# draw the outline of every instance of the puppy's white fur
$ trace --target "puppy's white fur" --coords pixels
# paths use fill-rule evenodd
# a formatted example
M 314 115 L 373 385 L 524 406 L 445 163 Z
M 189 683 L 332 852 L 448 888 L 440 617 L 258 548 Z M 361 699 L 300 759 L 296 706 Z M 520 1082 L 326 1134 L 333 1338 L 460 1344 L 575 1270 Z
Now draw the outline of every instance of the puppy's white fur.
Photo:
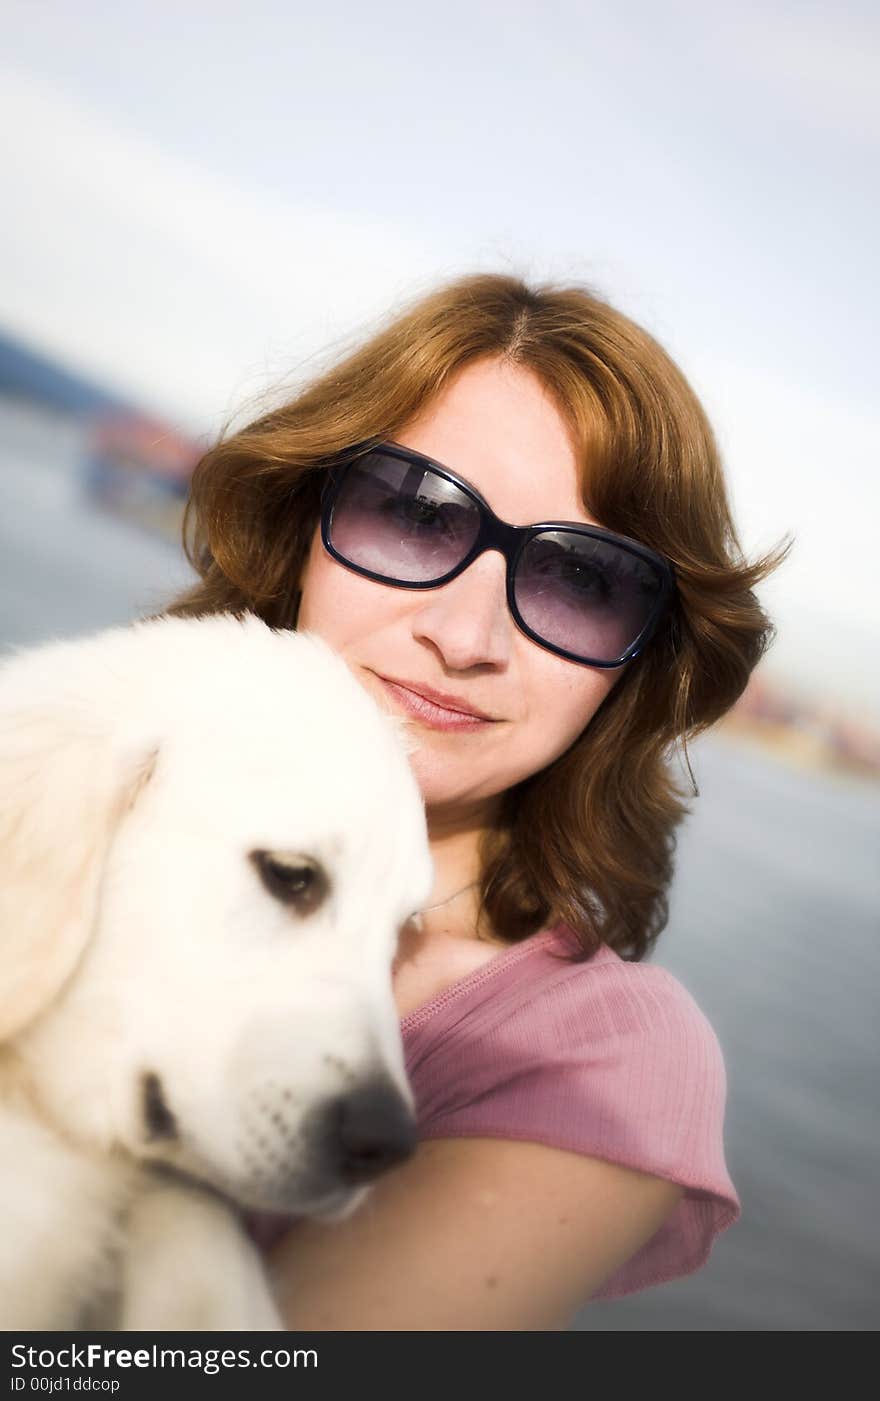
M 273 632 L 255 617 L 159 619 L 26 651 L 0 662 L 0 1195 L 7 1222 L 0 1236 L 0 1327 L 45 1329 L 87 1326 L 229 1328 L 279 1326 L 256 1255 L 230 1204 L 340 1219 L 355 1208 L 369 1189 L 344 1185 L 322 1156 L 328 1104 L 359 1086 L 382 1084 L 412 1113 L 390 973 L 399 928 L 430 895 L 433 875 L 421 796 L 406 758 L 412 747 L 404 723 L 382 713 L 340 660 L 317 636 Z M 324 881 L 314 909 L 282 898 L 261 875 L 255 851 L 306 862 Z

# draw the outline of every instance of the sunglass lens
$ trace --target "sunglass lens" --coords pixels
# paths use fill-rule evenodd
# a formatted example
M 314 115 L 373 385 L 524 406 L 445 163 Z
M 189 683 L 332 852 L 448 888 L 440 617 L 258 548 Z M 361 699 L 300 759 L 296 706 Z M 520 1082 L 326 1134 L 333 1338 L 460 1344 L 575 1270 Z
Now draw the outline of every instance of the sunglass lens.
M 479 532 L 480 518 L 477 506 L 451 482 L 431 470 L 375 450 L 348 466 L 333 504 L 331 535 L 333 547 L 351 564 L 394 582 L 428 583 L 442 579 L 467 555 Z
M 520 557 L 513 582 L 516 603 L 524 622 L 540 637 L 577 657 L 606 662 L 617 661 L 638 638 L 654 614 L 664 584 L 659 570 L 647 559 L 614 543 L 566 531 L 549 531 L 530 538 Z

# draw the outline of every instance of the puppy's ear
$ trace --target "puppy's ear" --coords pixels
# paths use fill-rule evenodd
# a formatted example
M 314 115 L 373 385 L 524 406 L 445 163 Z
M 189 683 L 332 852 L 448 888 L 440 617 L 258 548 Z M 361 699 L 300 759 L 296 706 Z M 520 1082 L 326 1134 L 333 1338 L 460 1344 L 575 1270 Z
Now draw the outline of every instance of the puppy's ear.
M 126 750 L 110 740 L 112 711 L 96 687 L 90 696 L 83 669 L 88 667 L 89 651 L 69 642 L 19 655 L 0 664 L 0 1042 L 10 1039 L 36 1017 L 60 991 L 87 945 L 94 923 L 103 864 L 114 830 L 153 772 L 158 750 L 154 743 Z M 76 691 L 70 685 L 70 667 L 79 685 Z

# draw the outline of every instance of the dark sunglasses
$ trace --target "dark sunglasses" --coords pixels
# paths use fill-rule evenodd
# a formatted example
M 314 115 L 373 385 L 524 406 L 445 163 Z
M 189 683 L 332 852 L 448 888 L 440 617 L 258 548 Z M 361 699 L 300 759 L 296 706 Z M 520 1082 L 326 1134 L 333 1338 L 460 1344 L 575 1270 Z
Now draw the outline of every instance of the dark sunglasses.
M 641 544 L 598 527 L 556 520 L 518 527 L 498 518 L 475 488 L 447 468 L 421 454 L 391 443 L 356 447 L 327 469 L 321 504 L 322 544 L 335 560 L 364 577 L 395 587 L 425 589 L 440 587 L 456 577 L 487 549 L 500 550 L 506 559 L 507 602 L 516 625 L 533 641 L 555 654 L 591 667 L 615 668 L 633 659 L 644 649 L 668 607 L 675 588 L 673 567 L 665 558 Z

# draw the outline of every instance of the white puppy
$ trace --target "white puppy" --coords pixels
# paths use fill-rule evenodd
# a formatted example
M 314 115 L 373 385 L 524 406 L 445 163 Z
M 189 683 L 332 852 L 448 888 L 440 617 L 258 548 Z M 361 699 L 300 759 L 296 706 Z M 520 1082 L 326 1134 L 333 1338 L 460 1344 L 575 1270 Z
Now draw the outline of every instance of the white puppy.
M 341 660 L 317 636 L 274 632 L 256 618 L 223 616 L 197 620 L 163 618 L 22 652 L 0 663 L 0 1284 L 0 1329 L 279 1327 L 259 1261 L 232 1205 L 340 1220 L 362 1201 L 374 1176 L 412 1151 L 416 1134 L 390 977 L 399 928 L 429 898 L 433 874 L 421 796 L 408 762 L 404 723 L 382 713 Z

